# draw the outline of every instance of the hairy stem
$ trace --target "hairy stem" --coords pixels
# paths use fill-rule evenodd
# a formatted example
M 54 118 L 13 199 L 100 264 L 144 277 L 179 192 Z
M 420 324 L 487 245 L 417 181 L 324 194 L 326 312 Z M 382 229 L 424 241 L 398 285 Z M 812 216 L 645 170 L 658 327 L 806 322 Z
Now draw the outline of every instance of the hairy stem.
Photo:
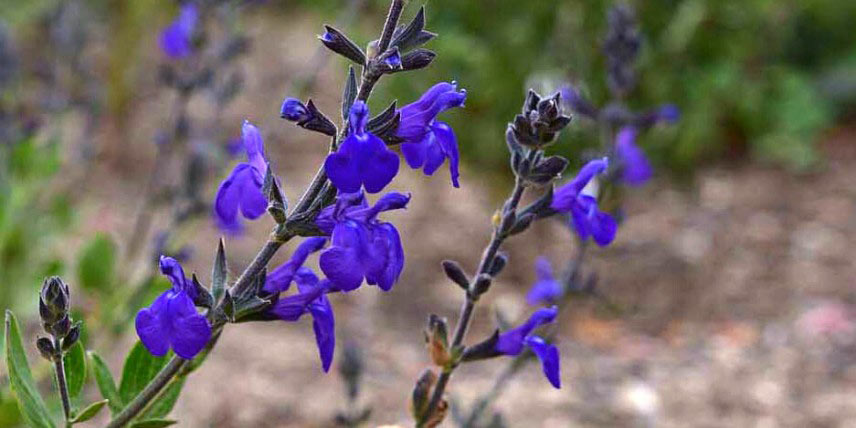
M 502 244 L 508 236 L 507 231 L 501 230 L 498 224 L 494 229 L 491 241 L 485 249 L 481 258 L 478 269 L 472 279 L 456 325 L 452 343 L 450 348 L 455 349 L 461 347 L 471 322 L 478 296 L 474 295 L 475 282 L 480 274 L 487 273 L 493 263 L 497 253 Z M 434 412 L 442 399 L 444 393 L 456 365 L 452 365 L 444 369 L 437 381 L 428 406 L 417 422 L 417 426 L 423 426 Z M 517 177 L 512 193 L 503 205 L 503 213 L 516 211 L 522 197 L 525 187 L 523 180 Z M 530 162 L 535 156 L 537 151 L 533 150 L 529 153 Z
M 69 422 L 71 418 L 71 409 L 70 400 L 64 368 L 64 361 L 61 351 L 58 356 L 54 357 L 54 363 L 57 385 L 61 399 L 66 425 L 70 427 Z M 62 349 L 60 340 L 58 338 L 54 338 L 54 348 L 58 350 Z
M 404 5 L 404 0 L 393 0 L 390 7 L 384 26 L 383 31 L 378 46 L 378 55 L 382 54 L 389 46 L 395 29 L 399 21 Z
M 105 428 L 117 428 L 125 426 L 147 406 L 173 378 L 189 360 L 186 360 L 178 356 L 173 356 L 167 364 L 143 390 L 117 415 L 115 416 Z

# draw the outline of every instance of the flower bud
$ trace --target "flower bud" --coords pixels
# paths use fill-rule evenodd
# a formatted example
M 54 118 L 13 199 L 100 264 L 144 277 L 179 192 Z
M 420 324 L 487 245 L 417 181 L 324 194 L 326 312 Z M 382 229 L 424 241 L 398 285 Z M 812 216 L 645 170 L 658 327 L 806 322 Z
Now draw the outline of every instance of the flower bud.
M 325 25 L 325 33 L 319 38 L 324 45 L 329 49 L 351 60 L 360 65 L 365 65 L 366 61 L 365 53 L 352 41 L 346 36 L 338 30 L 330 26 Z
M 464 290 L 468 290 L 469 286 L 469 280 L 466 274 L 460 264 L 455 261 L 451 260 L 445 260 L 442 262 L 442 266 L 447 277 L 458 285 Z
M 437 375 L 430 369 L 425 369 L 417 381 L 412 392 L 411 410 L 415 420 L 419 420 L 422 418 L 429 404 L 430 396 L 437 379 Z
M 43 323 L 48 324 L 54 324 L 60 321 L 65 317 L 67 317 L 70 301 L 68 286 L 63 282 L 61 278 L 54 276 L 46 279 L 42 286 L 39 305 L 40 315 Z
M 570 121 L 570 117 L 562 114 L 561 96 L 559 92 L 548 98 L 543 98 L 535 92 L 530 90 L 524 103 L 522 114 L 518 114 L 511 123 L 514 139 L 521 145 L 539 148 L 547 145 L 553 142 L 558 134 Z
M 428 348 L 431 359 L 438 366 L 445 367 L 452 362 L 448 347 L 448 325 L 446 319 L 441 318 L 434 314 L 429 315 L 428 327 L 425 333 L 426 344 Z
M 310 117 L 307 108 L 301 101 L 293 97 L 289 97 L 284 100 L 281 107 L 281 118 L 294 122 L 307 121 Z
M 55 355 L 56 351 L 51 340 L 46 337 L 41 337 L 37 339 L 36 344 L 41 356 L 47 360 L 52 361 Z
M 79 320 L 69 331 L 67 335 L 62 339 L 62 350 L 65 351 L 69 350 L 78 340 L 80 336 L 81 328 Z

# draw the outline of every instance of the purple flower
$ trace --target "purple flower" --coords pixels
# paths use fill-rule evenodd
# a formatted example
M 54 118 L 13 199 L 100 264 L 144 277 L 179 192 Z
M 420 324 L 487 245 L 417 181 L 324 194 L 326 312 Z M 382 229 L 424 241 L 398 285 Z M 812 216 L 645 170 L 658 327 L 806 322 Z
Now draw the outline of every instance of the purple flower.
M 665 104 L 658 108 L 657 112 L 657 116 L 659 121 L 663 121 L 667 123 L 672 124 L 676 123 L 680 118 L 680 111 L 676 105 L 670 104 Z
M 634 143 L 637 135 L 637 130 L 633 127 L 625 127 L 621 129 L 616 137 L 616 152 L 621 164 L 622 176 L 622 180 L 630 186 L 639 186 L 647 182 L 653 176 L 653 169 L 643 150 Z
M 593 119 L 597 117 L 598 113 L 597 108 L 581 95 L 578 89 L 569 84 L 561 88 L 560 91 L 562 100 L 570 107 L 571 111 Z
M 426 92 L 415 102 L 405 106 L 399 110 L 401 121 L 396 135 L 403 139 L 401 150 L 404 157 L 409 166 L 414 169 L 423 168 L 423 172 L 427 175 L 431 176 L 448 157 L 451 177 L 454 187 L 459 187 L 458 179 L 459 175 L 458 169 L 459 155 L 456 137 L 448 124 L 436 120 L 437 115 L 453 107 L 462 107 L 466 98 L 466 90 L 457 91 L 455 83 L 442 82 L 435 85 Z
M 607 158 L 590 161 L 582 168 L 574 179 L 556 190 L 550 207 L 559 212 L 571 214 L 572 223 L 581 240 L 586 241 L 590 235 L 598 245 L 605 246 L 612 242 L 615 236 L 617 224 L 611 215 L 598 209 L 596 198 L 582 193 L 582 191 L 595 175 L 603 173 L 608 167 Z
M 245 218 L 253 220 L 258 218 L 266 211 L 267 201 L 262 191 L 262 186 L 268 163 L 265 157 L 262 138 L 257 128 L 248 121 L 244 121 L 242 132 L 243 145 L 247 153 L 248 162 L 238 164 L 221 184 L 217 193 L 214 204 L 214 214 L 218 224 L 223 230 L 230 232 L 239 232 L 242 228 L 237 216 L 239 208 L 241 213 Z
M 298 99 L 290 97 L 283 100 L 281 108 L 281 117 L 292 122 L 307 121 L 311 116 L 305 105 Z
M 411 196 L 394 192 L 390 192 L 381 197 L 373 206 L 369 206 L 363 194 L 340 194 L 335 205 L 323 209 L 315 221 L 321 230 L 332 235 L 331 246 L 322 253 L 319 260 L 321 269 L 337 290 L 350 291 L 359 287 L 364 278 L 369 285 L 378 285 L 383 291 L 389 291 L 397 281 L 404 266 L 404 255 L 398 231 L 392 224 L 378 221 L 377 216 L 380 212 L 404 208 Z
M 356 101 L 351 108 L 349 124 L 350 132 L 348 136 L 340 146 L 337 152 L 328 155 L 324 167 L 330 180 L 340 192 L 349 193 L 359 192 L 363 185 L 368 193 L 376 193 L 382 190 L 394 177 L 398 173 L 399 160 L 396 154 L 387 148 L 383 140 L 365 130 L 369 112 L 365 103 L 361 101 Z
M 542 363 L 542 370 L 549 381 L 557 389 L 561 387 L 560 376 L 560 362 L 558 348 L 548 343 L 542 338 L 532 333 L 535 329 L 544 324 L 554 322 L 558 312 L 558 308 L 554 306 L 550 308 L 541 308 L 534 312 L 524 324 L 500 334 L 495 347 L 496 351 L 504 355 L 517 356 L 524 350 L 524 346 L 529 347 Z
M 136 329 L 141 342 L 153 355 L 164 356 L 170 348 L 179 356 L 185 359 L 192 359 L 204 348 L 211 336 L 211 329 L 205 317 L 197 312 L 193 301 L 196 291 L 191 281 L 185 277 L 182 267 L 175 259 L 161 256 L 160 267 L 162 273 L 167 276 L 174 286 L 162 294 L 149 307 L 139 311 L 136 318 Z
M 563 295 L 563 288 L 560 282 L 556 280 L 553 275 L 552 268 L 548 259 L 542 256 L 537 259 L 535 268 L 536 272 L 536 281 L 532 286 L 527 295 L 527 302 L 531 305 L 537 305 L 541 303 L 553 303 Z
M 267 275 L 264 290 L 269 293 L 273 294 L 287 291 L 298 270 L 302 267 L 309 255 L 321 250 L 327 241 L 327 237 L 312 237 L 304 240 L 297 248 L 292 255 L 289 261 L 276 268 Z
M 311 313 L 313 320 L 313 328 L 315 335 L 323 370 L 327 373 L 333 360 L 335 345 L 335 325 L 333 309 L 326 295 L 331 289 L 329 280 L 321 280 L 309 269 L 301 266 L 291 275 L 298 287 L 298 294 L 277 299 L 267 311 L 272 315 L 282 320 L 291 322 L 296 321 L 305 313 Z M 310 240 L 306 240 L 300 247 L 306 246 L 306 251 L 317 251 L 314 246 L 307 244 Z M 284 288 L 288 288 L 287 282 Z M 270 282 L 265 285 L 266 289 Z
M 178 16 L 174 19 L 172 23 L 161 32 L 160 41 L 160 46 L 163 52 L 171 58 L 176 59 L 184 58 L 193 53 L 192 39 L 193 33 L 198 21 L 198 11 L 196 5 L 189 2 L 182 5 Z

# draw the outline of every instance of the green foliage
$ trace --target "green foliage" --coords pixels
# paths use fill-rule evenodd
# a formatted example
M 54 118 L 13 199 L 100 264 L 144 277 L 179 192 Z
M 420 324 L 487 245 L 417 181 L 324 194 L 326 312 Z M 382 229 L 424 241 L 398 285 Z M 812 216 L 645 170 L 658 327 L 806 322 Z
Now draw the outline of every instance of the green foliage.
M 178 422 L 174 420 L 160 419 L 148 419 L 150 420 L 145 420 L 134 422 L 131 425 L 132 428 L 160 428 L 169 426 L 173 425 Z
M 74 424 L 87 421 L 91 419 L 97 415 L 103 407 L 107 404 L 109 400 L 103 400 L 92 403 L 86 407 L 71 419 L 70 423 Z
M 87 374 L 85 353 L 83 345 L 80 340 L 68 350 L 64 356 L 64 365 L 68 390 L 72 402 L 76 401 L 82 391 L 86 381 L 86 374 Z
M 141 415 L 140 420 L 146 420 L 159 419 L 168 415 L 174 407 L 185 383 L 186 377 L 176 377 L 164 390 L 157 399 L 152 402 L 147 410 Z
M 93 351 L 89 351 L 88 354 L 97 386 L 103 397 L 109 401 L 109 405 L 112 415 L 120 412 L 124 406 L 124 402 L 121 397 L 113 377 L 108 367 L 101 357 Z
M 129 403 L 152 380 L 168 360 L 169 356 L 157 357 L 153 355 L 143 346 L 141 342 L 137 341 L 127 356 L 123 367 L 122 376 L 119 387 L 119 394 L 122 402 Z
M 5 327 L 6 363 L 12 389 L 16 396 L 21 414 L 30 426 L 40 428 L 51 428 L 55 426 L 50 416 L 44 401 L 36 388 L 35 384 L 23 346 L 18 323 L 13 313 L 7 310 L 5 314 Z
M 110 291 L 114 275 L 117 249 L 115 244 L 108 234 L 98 233 L 80 252 L 77 269 L 77 273 L 80 284 L 86 289 L 92 291 L 98 291 L 103 295 Z
M 60 273 L 64 265 L 52 244 L 59 234 L 71 224 L 72 214 L 68 200 L 65 196 L 53 194 L 48 188 L 59 167 L 59 146 L 52 142 L 43 142 L 36 139 L 28 139 L 20 141 L 0 143 L 0 285 L 0 307 L 12 308 L 27 313 L 35 310 L 32 298 L 38 289 L 34 284 L 40 283 L 45 276 Z

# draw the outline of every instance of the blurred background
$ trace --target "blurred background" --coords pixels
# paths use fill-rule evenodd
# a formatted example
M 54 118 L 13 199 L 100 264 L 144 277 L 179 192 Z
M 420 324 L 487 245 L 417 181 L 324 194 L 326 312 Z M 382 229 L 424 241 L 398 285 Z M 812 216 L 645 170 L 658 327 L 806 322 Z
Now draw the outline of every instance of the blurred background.
M 589 250 L 584 269 L 598 277 L 598 295 L 575 298 L 562 316 L 558 343 L 563 355 L 563 389 L 553 391 L 533 364 L 511 380 L 485 418 L 487 426 L 856 426 L 856 170 L 850 166 L 856 159 L 856 1 L 663 0 L 632 3 L 642 37 L 635 88 L 624 101 L 633 110 L 672 102 L 682 113 L 676 125 L 654 127 L 638 141 L 657 168 L 653 182 L 623 194 L 623 221 L 613 246 Z M 316 42 L 324 23 L 334 24 L 361 45 L 376 37 L 389 3 L 382 0 L 206 1 L 194 58 L 177 62 L 161 53 L 159 35 L 179 11 L 179 3 L 169 1 L 69 0 L 6 0 L 0 3 L 0 307 L 13 309 L 25 322 L 25 339 L 38 332 L 36 294 L 45 275 L 60 274 L 72 285 L 73 307 L 86 323 L 85 344 L 100 351 L 117 374 L 125 351 L 135 340 L 129 320 L 167 285 L 154 269 L 157 253 L 179 256 L 207 282 L 219 232 L 207 213 L 217 185 L 234 163 L 242 119 L 249 119 L 262 130 L 269 155 L 291 201 L 297 199 L 326 153 L 327 141 L 279 118 L 279 105 L 285 96 L 311 97 L 331 117 L 336 117 L 348 65 Z M 426 46 L 439 54 L 427 70 L 384 77 L 369 105 L 377 113 L 393 99 L 408 103 L 437 81 L 455 80 L 468 91 L 466 108 L 443 115 L 456 131 L 462 153 L 461 189 L 452 188 L 443 168 L 433 180 L 404 167 L 391 189 L 414 193 L 408 211 L 387 215 L 400 229 L 408 259 L 402 279 L 390 294 L 371 289 L 336 297 L 338 349 L 359 349 L 363 376 L 356 402 L 349 402 L 341 376 L 321 373 L 309 322 L 248 324 L 230 327 L 206 364 L 190 378 L 173 415 L 185 426 L 335 426 L 336 416 L 371 409 L 368 425 L 409 424 L 408 401 L 413 382 L 429 363 L 421 332 L 429 312 L 454 319 L 462 296 L 442 275 L 440 260 L 451 258 L 473 266 L 490 232 L 490 218 L 512 182 L 503 134 L 530 87 L 546 93 L 570 82 L 598 107 L 610 101 L 603 47 L 611 1 L 411 0 L 404 14 L 407 20 L 425 3 L 428 29 L 440 35 Z M 558 269 L 578 251 L 572 236 L 560 223 L 543 222 L 506 246 L 512 261 L 478 311 L 471 341 L 491 332 L 497 312 L 509 320 L 528 312 L 523 297 L 534 280 L 534 258 L 545 255 Z M 465 415 L 506 364 L 496 361 L 463 366 L 449 390 L 454 411 Z M 599 144 L 597 126 L 579 116 L 551 150 L 571 158 L 573 169 Z M 250 261 L 273 224 L 265 217 L 226 242 L 234 275 Z M 20 424 L 4 368 L 0 373 L 0 426 Z M 44 391 L 50 390 L 49 368 L 30 347 Z

